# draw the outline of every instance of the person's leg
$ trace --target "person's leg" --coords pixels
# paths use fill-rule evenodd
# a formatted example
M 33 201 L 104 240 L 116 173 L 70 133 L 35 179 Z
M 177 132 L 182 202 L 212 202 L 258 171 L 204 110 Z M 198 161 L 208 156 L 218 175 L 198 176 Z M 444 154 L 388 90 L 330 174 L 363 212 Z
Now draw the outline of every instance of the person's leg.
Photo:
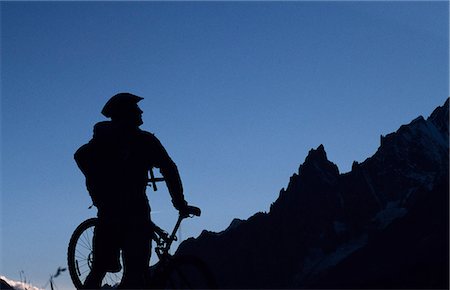
M 129 225 L 127 229 L 128 234 L 126 241 L 124 241 L 122 252 L 123 253 L 124 273 L 121 284 L 118 288 L 127 289 L 141 289 L 145 286 L 147 273 L 149 265 L 151 252 L 151 229 L 148 222 L 142 222 L 138 223 L 134 223 Z
M 84 283 L 84 285 L 83 289 L 100 289 L 102 285 L 101 286 L 102 281 L 106 274 L 106 272 L 95 268 L 94 266 L 93 268 L 89 274 L 88 275 Z
M 108 271 L 115 271 L 120 270 L 120 266 L 119 257 L 120 251 L 115 224 L 101 219 L 94 230 L 93 244 L 92 268 L 84 282 L 84 289 L 100 289 L 102 285 L 102 281 Z

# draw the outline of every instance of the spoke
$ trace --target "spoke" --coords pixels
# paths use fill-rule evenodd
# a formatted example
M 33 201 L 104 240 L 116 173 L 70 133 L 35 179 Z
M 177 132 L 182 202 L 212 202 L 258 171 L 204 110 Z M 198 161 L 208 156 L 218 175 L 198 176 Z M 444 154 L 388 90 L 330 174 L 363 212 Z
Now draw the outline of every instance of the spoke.
M 109 285 L 109 277 L 107 273 L 104 279 L 103 278 L 104 283 L 102 282 L 103 285 L 102 286 L 106 285 L 104 284 Z
M 121 280 L 122 275 L 117 274 L 122 272 L 115 273 L 109 272 L 105 277 L 105 279 L 111 287 L 119 283 Z
M 84 246 L 86 249 L 88 246 L 84 240 L 80 238 L 77 243 L 77 247 L 82 246 Z
M 84 250 L 82 249 L 79 250 L 82 251 L 87 251 L 88 253 L 92 252 L 92 249 L 91 249 L 84 245 L 80 244 L 79 244 L 77 248 L 84 248 Z
M 84 268 L 86 266 L 90 267 L 89 266 L 87 262 L 80 264 L 79 262 L 79 267 L 82 268 Z
M 88 238 L 88 242 L 89 246 L 92 250 L 93 247 L 92 246 L 93 236 L 93 231 L 91 232 L 92 231 L 89 231 L 88 236 L 89 236 Z M 92 236 L 91 234 L 92 233 Z
M 85 232 L 84 230 L 82 237 L 80 237 L 80 239 L 83 243 L 85 245 L 90 248 L 92 248 L 91 245 L 92 240 L 90 236 L 90 231 L 86 230 Z
M 86 240 L 80 239 L 79 241 L 79 245 L 83 245 L 84 247 L 88 249 L 92 249 L 92 247 L 90 245 L 88 240 Z
M 87 259 L 87 258 L 89 254 L 85 254 L 87 253 L 80 251 L 82 250 L 76 249 L 76 252 L 77 252 L 79 256 L 77 256 L 77 254 L 74 255 L 77 257 L 82 257 L 80 258 L 86 259 Z
M 83 271 L 82 271 L 80 276 L 86 274 L 84 273 L 90 272 L 91 269 L 87 268 L 89 269 L 87 269 Z
M 81 262 L 82 260 L 83 262 L 87 261 L 87 258 L 84 256 L 75 256 L 76 260 Z
M 106 279 L 104 280 L 106 280 L 108 285 L 110 286 L 114 286 L 115 282 L 114 281 L 111 277 L 111 276 L 107 274 Z
M 92 232 L 90 228 L 89 229 L 85 231 L 84 239 L 85 237 L 85 239 L 88 243 L 88 245 L 91 245 L 92 238 L 91 236 L 91 232 Z

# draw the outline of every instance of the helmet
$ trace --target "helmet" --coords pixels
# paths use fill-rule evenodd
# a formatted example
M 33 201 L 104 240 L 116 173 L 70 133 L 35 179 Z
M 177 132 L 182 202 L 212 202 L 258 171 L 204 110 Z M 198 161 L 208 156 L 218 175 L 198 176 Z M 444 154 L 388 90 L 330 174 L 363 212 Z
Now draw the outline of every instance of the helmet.
M 109 99 L 103 108 L 101 112 L 104 116 L 109 118 L 117 114 L 117 113 L 121 113 L 123 112 L 132 105 L 136 104 L 144 98 L 128 93 L 118 93 Z

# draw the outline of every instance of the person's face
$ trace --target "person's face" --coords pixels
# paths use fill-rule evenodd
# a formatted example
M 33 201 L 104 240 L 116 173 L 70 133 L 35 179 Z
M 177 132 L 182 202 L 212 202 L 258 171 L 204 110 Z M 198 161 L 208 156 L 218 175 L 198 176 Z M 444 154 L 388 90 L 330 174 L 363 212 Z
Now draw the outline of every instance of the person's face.
M 138 127 L 143 124 L 142 115 L 143 111 L 141 110 L 137 104 L 130 104 L 126 109 L 124 108 L 123 112 L 120 116 L 120 121 L 121 121 L 130 125 Z
M 131 113 L 132 115 L 130 116 L 133 121 L 133 123 L 139 126 L 143 124 L 142 116 L 143 112 L 136 103 L 135 105 L 134 103 L 133 109 L 132 107 Z

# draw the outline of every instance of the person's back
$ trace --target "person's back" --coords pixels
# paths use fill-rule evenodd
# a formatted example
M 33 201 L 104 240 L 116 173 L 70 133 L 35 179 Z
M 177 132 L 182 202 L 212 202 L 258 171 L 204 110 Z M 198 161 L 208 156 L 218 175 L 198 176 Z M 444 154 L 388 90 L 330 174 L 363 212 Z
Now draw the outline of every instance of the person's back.
M 79 149 L 75 154 L 75 160 L 86 177 L 86 185 L 94 203 L 98 210 L 99 225 L 95 228 L 94 241 L 94 265 L 85 282 L 86 288 L 98 288 L 106 271 L 115 271 L 119 269 L 118 265 L 120 248 L 123 252 L 125 268 L 122 286 L 128 288 L 139 288 L 143 281 L 143 277 L 149 263 L 150 255 L 150 241 L 151 231 L 150 208 L 145 191 L 148 179 L 148 170 L 154 167 L 160 168 L 165 179 L 174 205 L 179 210 L 185 209 L 187 204 L 184 199 L 181 181 L 175 164 L 171 159 L 159 141 L 153 134 L 143 131 L 139 127 L 142 123 L 141 116 L 142 112 L 137 104 L 142 98 L 129 94 L 119 94 L 112 97 L 107 103 L 102 111 L 105 116 L 111 117 L 111 121 L 98 122 L 94 127 L 94 135 L 91 141 Z
M 91 141 L 100 153 L 96 161 L 97 167 L 87 182 L 88 188 L 92 195 L 96 196 L 96 204 L 99 210 L 99 215 L 115 216 L 123 219 L 128 217 L 132 213 L 148 214 L 148 209 L 141 207 L 148 203 L 145 192 L 147 180 L 147 172 L 152 166 L 148 160 L 159 153 L 151 148 L 151 142 L 142 138 L 143 132 L 139 130 L 122 130 L 112 122 L 102 122 L 95 125 L 93 141 Z

